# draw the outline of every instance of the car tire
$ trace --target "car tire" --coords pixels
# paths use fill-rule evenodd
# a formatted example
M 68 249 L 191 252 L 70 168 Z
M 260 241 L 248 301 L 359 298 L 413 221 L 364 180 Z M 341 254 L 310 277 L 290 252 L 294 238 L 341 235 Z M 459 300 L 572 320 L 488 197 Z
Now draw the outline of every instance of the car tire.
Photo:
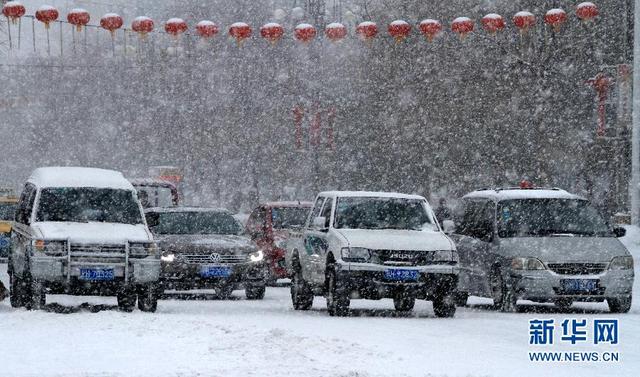
M 607 302 L 611 313 L 627 313 L 630 311 L 632 302 L 632 295 L 628 295 L 630 296 L 626 296 L 614 298 L 607 298 Z
M 11 272 L 10 277 L 10 304 L 13 308 L 17 308 L 24 307 L 27 295 L 27 291 L 24 279 L 19 278 L 17 274 Z
M 265 295 L 266 287 L 264 286 L 247 286 L 245 289 L 245 295 L 248 300 L 261 300 L 263 299 Z
M 490 278 L 490 286 L 492 293 L 495 308 L 503 312 L 513 313 L 517 311 L 517 297 L 511 285 L 506 283 L 500 268 L 494 268 L 491 273 Z
M 469 294 L 466 292 L 456 292 L 454 296 L 455 304 L 455 305 L 459 307 L 463 307 L 466 306 L 468 300 Z
M 556 307 L 561 310 L 567 310 L 571 307 L 573 303 L 573 299 L 569 298 L 557 298 L 559 299 L 554 299 L 553 302 L 555 306 Z
M 345 288 L 343 283 L 339 281 L 334 266 L 328 266 L 326 272 L 325 284 L 326 290 L 325 295 L 327 304 L 327 308 L 330 316 L 348 316 L 349 312 L 350 300 L 348 292 Z
M 156 312 L 157 308 L 158 298 L 158 294 L 159 290 L 156 284 L 149 284 L 138 287 L 138 293 L 137 297 L 139 310 L 146 312 Z
M 445 318 L 449 318 L 455 316 L 456 309 L 455 298 L 453 293 L 449 293 L 447 294 L 435 297 L 433 301 L 433 309 L 436 317 Z
M 118 292 L 116 296 L 117 298 L 117 302 L 119 310 L 126 312 L 133 312 L 135 305 L 137 296 L 135 290 L 128 288 L 123 288 Z
M 227 285 L 226 285 L 215 288 L 216 295 L 218 299 L 222 300 L 226 300 L 230 298 L 234 290 L 234 288 L 233 284 L 229 284 Z
M 27 296 L 26 308 L 29 310 L 42 310 L 46 303 L 46 295 L 43 283 L 37 280 L 31 279 L 27 285 L 28 292 Z
M 294 310 L 309 310 L 313 304 L 314 296 L 312 291 L 305 280 L 303 278 L 301 268 L 298 262 L 294 260 L 293 269 L 293 273 L 291 277 L 291 283 L 290 290 L 292 303 Z
M 415 301 L 416 301 L 415 297 L 408 297 L 404 295 L 400 295 L 393 298 L 394 307 L 396 311 L 404 312 L 408 312 L 412 311 L 415 305 Z

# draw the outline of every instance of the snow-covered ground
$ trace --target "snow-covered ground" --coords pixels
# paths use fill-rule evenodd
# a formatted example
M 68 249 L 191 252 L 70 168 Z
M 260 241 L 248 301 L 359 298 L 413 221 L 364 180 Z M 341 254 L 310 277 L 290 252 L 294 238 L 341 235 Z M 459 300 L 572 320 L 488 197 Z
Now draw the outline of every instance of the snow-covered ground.
M 637 376 L 640 369 L 640 302 L 636 300 L 630 314 L 610 316 L 606 304 L 579 304 L 563 314 L 543 305 L 530 306 L 533 312 L 506 314 L 490 310 L 491 300 L 474 298 L 451 319 L 435 319 L 430 303 L 420 301 L 410 316 L 397 316 L 390 301 L 352 301 L 353 315 L 347 318 L 332 318 L 327 315 L 324 299 L 317 298 L 310 312 L 296 312 L 291 307 L 287 288 L 269 288 L 264 301 L 246 301 L 239 290 L 230 301 L 170 299 L 160 301 L 157 313 L 121 313 L 114 309 L 115 300 L 110 298 L 49 296 L 47 301 L 58 303 L 50 306 L 48 312 L 32 312 L 12 309 L 7 301 L 0 303 L 0 376 L 351 376 Z M 544 348 L 529 346 L 529 320 L 533 318 L 562 320 L 566 318 L 620 318 L 620 340 L 617 346 L 598 348 L 588 343 L 574 346 L 558 344 Z M 622 357 L 619 363 L 533 363 L 528 360 L 528 352 L 542 349 L 552 351 L 618 351 Z M 636 276 L 640 266 L 640 229 L 631 228 L 624 241 L 636 257 Z M 0 265 L 0 276 L 7 285 L 6 265 Z M 635 293 L 640 287 L 636 278 Z

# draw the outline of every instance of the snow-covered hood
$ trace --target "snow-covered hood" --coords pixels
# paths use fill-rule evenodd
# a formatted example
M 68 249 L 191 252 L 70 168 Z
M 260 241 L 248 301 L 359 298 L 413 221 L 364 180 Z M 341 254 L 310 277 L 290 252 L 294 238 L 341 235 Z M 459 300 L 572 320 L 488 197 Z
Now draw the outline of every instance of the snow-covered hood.
M 520 237 L 499 239 L 499 244 L 501 254 L 507 257 L 535 257 L 546 263 L 558 263 L 575 262 L 590 263 L 609 262 L 614 256 L 621 256 L 630 255 L 626 248 L 617 238 L 609 237 L 571 237 L 563 236 L 561 237 Z
M 144 224 L 131 225 L 131 224 L 106 223 L 98 222 L 78 223 L 74 222 L 35 222 L 32 226 L 35 232 L 36 238 L 43 239 L 54 239 L 68 240 L 72 243 L 89 244 L 123 244 L 127 242 L 148 242 L 153 239 L 147 228 Z
M 252 252 L 258 249 L 249 237 L 238 235 L 188 235 L 156 235 L 155 239 L 162 251 L 183 252 L 209 252 L 213 251 L 222 252 Z
M 403 230 L 375 230 L 353 229 L 336 229 L 336 231 L 346 239 L 350 247 L 361 247 L 370 249 L 385 250 L 424 251 L 447 250 L 454 250 L 455 246 L 444 233 L 430 230 L 417 231 Z

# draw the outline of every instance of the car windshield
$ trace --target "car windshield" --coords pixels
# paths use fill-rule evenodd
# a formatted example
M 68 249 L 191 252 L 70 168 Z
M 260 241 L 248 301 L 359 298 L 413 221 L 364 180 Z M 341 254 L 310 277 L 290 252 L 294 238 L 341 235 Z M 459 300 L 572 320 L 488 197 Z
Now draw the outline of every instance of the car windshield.
M 17 203 L 0 203 L 0 220 L 11 221 L 14 219 L 15 212 L 17 207 Z
M 426 204 L 423 200 L 415 199 L 389 198 L 383 197 L 342 197 L 338 199 L 335 217 L 335 228 L 360 229 L 389 229 L 412 230 L 420 231 L 426 229 L 436 229 L 435 223 L 427 210 Z
M 306 220 L 307 216 L 309 212 L 309 208 L 289 207 L 282 207 L 278 208 L 272 208 L 272 227 L 275 229 L 289 229 L 295 227 L 302 227 Z
M 503 201 L 499 203 L 497 212 L 498 220 L 498 233 L 501 238 L 518 237 L 545 236 L 567 234 L 583 236 L 612 236 L 608 225 L 596 209 L 587 200 L 571 199 L 522 199 Z
M 37 221 L 80 222 L 99 222 L 110 223 L 139 224 L 143 223 L 141 211 L 133 191 L 119 189 L 101 188 L 46 188 L 41 190 L 40 199 L 37 214 Z
M 206 212 L 171 212 L 155 214 L 148 214 L 149 223 L 153 225 L 152 229 L 155 234 L 192 234 L 194 235 L 209 234 L 237 235 L 242 233 L 242 228 L 232 215 L 224 212 Z M 149 217 L 155 217 L 153 220 Z

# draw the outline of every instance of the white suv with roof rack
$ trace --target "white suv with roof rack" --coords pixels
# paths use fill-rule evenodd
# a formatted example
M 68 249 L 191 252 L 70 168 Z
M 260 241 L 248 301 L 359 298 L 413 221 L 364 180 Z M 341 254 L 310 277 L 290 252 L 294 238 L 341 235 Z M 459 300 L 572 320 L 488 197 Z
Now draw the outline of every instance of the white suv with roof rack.
M 432 300 L 434 311 L 437 317 L 452 317 L 455 312 L 454 295 L 458 277 L 458 257 L 454 244 L 442 231 L 426 199 L 420 196 L 394 193 L 370 192 L 350 192 L 332 191 L 319 193 L 303 228 L 300 232 L 292 231 L 286 246 L 286 263 L 292 277 L 291 296 L 294 310 L 309 310 L 313 303 L 314 295 L 325 295 L 330 315 L 344 316 L 349 313 L 350 300 L 356 298 L 377 300 L 392 297 L 396 311 L 412 311 L 416 299 Z
M 464 305 L 469 295 L 493 298 L 495 305 L 503 311 L 515 311 L 517 300 L 522 299 L 538 302 L 552 302 L 562 308 L 567 308 L 575 301 L 607 301 L 612 312 L 628 312 L 631 305 L 634 273 L 632 256 L 617 238 L 625 235 L 625 229 L 611 227 L 588 200 L 559 189 L 534 188 L 529 185 L 523 188 L 485 189 L 476 191 L 464 196 L 456 228 L 451 236 L 456 244 L 460 259 L 460 280 L 456 300 L 458 305 Z
M 62 293 L 84 295 L 117 295 L 119 307 L 126 311 L 132 310 L 137 300 L 139 308 L 144 311 L 155 311 L 157 304 L 157 284 L 160 272 L 160 255 L 147 226 L 135 189 L 119 172 L 101 169 L 66 167 L 37 168 L 26 183 L 20 199 L 12 232 L 12 246 L 9 258 L 9 271 L 11 286 L 11 303 L 13 307 L 41 308 L 45 303 L 47 293 Z

